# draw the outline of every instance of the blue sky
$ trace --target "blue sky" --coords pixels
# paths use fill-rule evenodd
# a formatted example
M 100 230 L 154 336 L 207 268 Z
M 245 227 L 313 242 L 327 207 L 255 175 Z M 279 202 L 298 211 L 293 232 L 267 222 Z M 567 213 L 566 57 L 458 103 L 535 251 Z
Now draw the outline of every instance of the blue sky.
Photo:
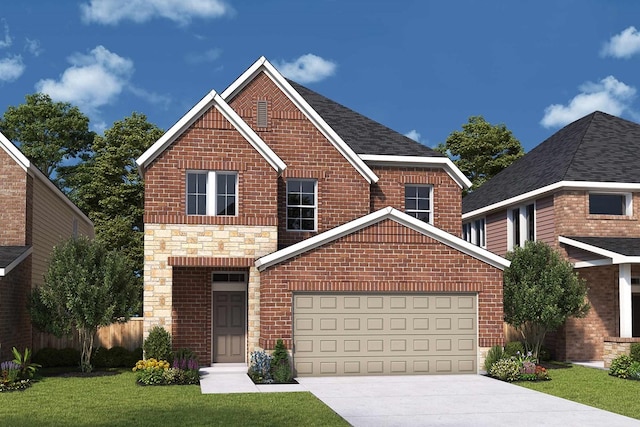
M 505 123 L 528 151 L 564 125 L 597 109 L 640 122 L 640 72 L 640 1 L 566 0 L 526 2 L 515 1 L 241 0 L 25 0 L 4 3 L 0 11 L 0 115 L 8 106 L 23 104 L 25 95 L 39 91 L 49 93 L 54 100 L 73 103 L 90 117 L 92 129 L 100 131 L 135 111 L 146 114 L 151 122 L 166 130 L 211 89 L 221 92 L 262 54 L 287 76 L 320 93 L 431 147 L 443 141 L 472 115 L 483 115 L 490 123 Z

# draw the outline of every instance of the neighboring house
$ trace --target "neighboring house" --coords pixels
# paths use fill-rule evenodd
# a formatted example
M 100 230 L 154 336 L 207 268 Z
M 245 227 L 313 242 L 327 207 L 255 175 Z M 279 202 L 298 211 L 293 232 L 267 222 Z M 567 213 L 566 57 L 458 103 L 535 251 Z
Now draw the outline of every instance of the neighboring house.
M 461 191 L 471 184 L 448 158 L 304 87 L 284 78 L 264 57 L 259 59 L 221 94 L 211 91 L 136 161 L 145 180 L 145 239 L 144 304 L 145 336 L 154 325 L 162 325 L 172 333 L 174 348 L 188 347 L 198 354 L 201 364 L 248 362 L 252 350 L 272 350 L 279 338 L 291 349 L 296 375 L 334 375 L 477 372 L 484 350 L 503 341 L 502 304 L 502 272 L 508 261 L 461 239 Z
M 72 236 L 83 235 L 93 236 L 93 224 L 79 209 L 4 136 L 0 132 L 0 197 L 3 203 L 0 214 L 0 360 L 9 359 L 13 345 L 23 351 L 26 346 L 32 348 L 32 328 L 27 309 L 27 301 L 32 288 L 42 284 L 52 248 L 59 242 Z
M 580 276 L 586 279 L 591 310 L 584 319 L 570 319 L 549 341 L 556 358 L 571 360 L 608 360 L 617 344 L 626 345 L 640 336 L 640 171 L 638 164 L 640 149 L 640 125 L 600 112 L 594 112 L 566 126 L 468 196 L 463 199 L 463 238 L 502 256 L 516 245 L 523 245 L 526 240 L 541 240 L 559 249 L 571 260 Z

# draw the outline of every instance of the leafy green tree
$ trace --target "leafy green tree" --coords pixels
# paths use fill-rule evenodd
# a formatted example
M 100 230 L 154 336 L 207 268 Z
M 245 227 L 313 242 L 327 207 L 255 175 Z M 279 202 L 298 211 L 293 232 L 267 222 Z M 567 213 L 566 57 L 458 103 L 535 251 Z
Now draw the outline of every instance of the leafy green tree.
M 520 142 L 504 124 L 496 125 L 489 124 L 482 116 L 471 116 L 466 124 L 462 124 L 462 131 L 455 131 L 451 133 L 444 144 L 442 142 L 434 149 L 451 157 L 460 170 L 469 178 L 473 185 L 471 192 L 524 155 L 524 151 Z
M 77 331 L 82 346 L 81 357 L 82 372 L 91 372 L 90 360 L 94 337 L 99 328 L 120 321 L 127 321 L 138 308 L 140 286 L 127 259 L 118 251 L 108 251 L 101 242 L 82 237 L 77 239 L 71 239 L 54 247 L 43 285 L 34 289 L 30 299 L 30 312 L 33 324 L 38 328 L 59 337 L 68 336 Z
M 85 161 L 76 167 L 73 175 L 69 175 L 66 184 L 69 188 L 69 196 L 90 218 L 94 222 L 97 240 L 104 242 L 108 250 L 118 250 L 128 258 L 139 276 L 141 276 L 143 265 L 143 223 L 144 201 L 144 183 L 138 172 L 135 160 L 163 134 L 162 130 L 148 122 L 145 115 L 135 113 L 120 121 L 115 122 L 112 127 L 104 132 L 104 136 L 96 136 L 91 147 L 91 153 Z
M 535 242 L 527 241 L 524 247 L 517 247 L 505 257 L 511 261 L 510 266 L 504 270 L 504 320 L 518 330 L 524 338 L 527 350 L 532 351 L 535 357 L 539 356 L 540 349 L 547 332 L 555 330 L 559 327 L 570 317 L 585 317 L 590 307 L 586 301 L 587 289 L 584 281 L 573 270 L 573 266 L 548 244 L 539 241 Z
M 54 102 L 48 95 L 40 93 L 26 95 L 26 103 L 21 105 L 8 107 L 0 121 L 0 130 L 7 138 L 20 145 L 20 149 L 30 160 L 33 164 L 62 188 L 65 169 L 61 168 L 64 163 L 73 163 L 86 154 L 95 134 L 89 130 L 89 119 L 76 107 L 68 103 Z

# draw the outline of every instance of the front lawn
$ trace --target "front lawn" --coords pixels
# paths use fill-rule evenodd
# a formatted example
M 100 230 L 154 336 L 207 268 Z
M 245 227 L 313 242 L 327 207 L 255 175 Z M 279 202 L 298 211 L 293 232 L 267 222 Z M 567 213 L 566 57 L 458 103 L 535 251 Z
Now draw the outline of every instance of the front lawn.
M 204 426 L 250 425 L 255 426 L 349 426 L 346 422 L 311 394 L 306 392 L 288 393 L 264 393 L 209 395 L 201 394 L 199 386 L 137 386 L 133 372 L 123 372 L 116 375 L 86 378 L 70 377 L 45 377 L 25 391 L 0 393 L 0 418 L 2 426 Z
M 640 395 L 640 381 L 626 380 L 608 375 L 608 371 L 576 365 L 564 364 L 558 364 L 550 366 L 549 373 L 552 380 L 539 382 L 517 382 L 516 384 L 521 386 L 598 408 L 630 417 L 640 419 L 640 400 L 636 397 Z

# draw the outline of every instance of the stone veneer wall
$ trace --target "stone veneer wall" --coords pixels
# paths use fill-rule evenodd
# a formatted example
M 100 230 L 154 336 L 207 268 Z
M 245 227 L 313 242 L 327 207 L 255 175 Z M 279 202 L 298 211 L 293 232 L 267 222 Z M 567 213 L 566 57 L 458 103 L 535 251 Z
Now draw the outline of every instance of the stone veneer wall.
M 203 225 L 168 224 L 145 224 L 144 249 L 145 262 L 144 273 L 144 338 L 153 326 L 160 325 L 171 332 L 172 324 L 172 268 L 169 264 L 169 257 L 204 258 L 257 258 L 273 252 L 277 249 L 277 226 Z M 250 267 L 248 286 L 248 351 L 258 346 L 260 323 L 260 278 L 256 267 Z M 232 262 L 220 264 L 232 266 Z
M 630 355 L 631 345 L 633 343 L 640 343 L 640 338 L 632 338 L 610 337 L 605 337 L 604 342 L 604 355 L 603 353 L 604 367 L 609 368 L 613 359 L 621 355 Z

